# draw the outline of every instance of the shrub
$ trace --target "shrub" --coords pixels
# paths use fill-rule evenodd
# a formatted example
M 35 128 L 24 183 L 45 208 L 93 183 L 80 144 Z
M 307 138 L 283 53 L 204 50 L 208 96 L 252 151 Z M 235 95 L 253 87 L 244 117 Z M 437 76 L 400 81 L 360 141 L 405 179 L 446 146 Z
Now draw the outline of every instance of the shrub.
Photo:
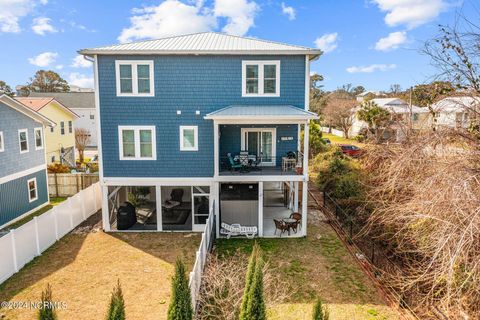
M 52 297 L 52 290 L 50 284 L 47 284 L 47 288 L 42 292 L 41 297 L 41 304 L 38 315 L 38 319 L 41 320 L 54 320 L 58 319 L 54 308 L 54 305 Z
M 266 310 L 264 298 L 263 281 L 263 274 L 264 262 L 259 248 L 257 244 L 255 244 L 249 261 L 246 278 L 246 283 L 240 313 L 240 320 L 261 320 L 266 319 Z
M 118 280 L 117 284 L 114 288 L 111 295 L 110 305 L 106 319 L 109 320 L 124 320 L 125 318 L 125 304 L 124 302 L 122 290 L 120 285 L 120 281 Z
M 315 304 L 313 308 L 313 314 L 312 319 L 315 320 L 329 320 L 329 312 L 327 307 L 323 305 L 321 299 L 317 299 Z
M 48 165 L 48 173 L 70 173 L 71 171 L 70 167 L 67 166 L 60 163 L 55 163 Z
M 169 306 L 168 313 L 168 320 L 191 320 L 193 317 L 193 311 L 188 280 L 185 273 L 185 267 L 182 261 L 179 259 L 176 261 L 175 274 L 172 280 L 172 299 Z

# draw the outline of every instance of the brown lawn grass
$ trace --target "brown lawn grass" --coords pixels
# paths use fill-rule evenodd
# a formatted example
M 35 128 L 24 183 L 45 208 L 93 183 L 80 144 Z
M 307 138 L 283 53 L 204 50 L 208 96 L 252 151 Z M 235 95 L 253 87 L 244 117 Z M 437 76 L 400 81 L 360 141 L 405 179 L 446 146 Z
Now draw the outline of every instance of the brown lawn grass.
M 170 233 L 123 233 L 109 234 L 99 231 L 97 232 L 74 232 L 66 236 L 0 286 L 0 301 L 39 301 L 42 291 L 49 283 L 52 287 L 54 300 L 66 302 L 67 306 L 65 310 L 58 310 L 59 319 L 104 319 L 112 290 L 119 278 L 121 283 L 125 301 L 127 319 L 166 319 L 175 260 L 181 255 L 187 265 L 188 271 L 192 268 L 196 251 L 200 241 L 200 234 Z M 0 309 L 0 319 L 17 319 L 36 319 L 36 310 L 23 309 L 15 310 Z

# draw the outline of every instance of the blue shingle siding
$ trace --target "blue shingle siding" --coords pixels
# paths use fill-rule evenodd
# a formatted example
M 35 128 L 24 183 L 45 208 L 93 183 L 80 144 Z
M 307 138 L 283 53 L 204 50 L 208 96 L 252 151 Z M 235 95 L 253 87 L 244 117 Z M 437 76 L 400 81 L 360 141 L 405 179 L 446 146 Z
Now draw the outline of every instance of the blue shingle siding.
M 281 164 L 281 158 L 286 155 L 286 153 L 290 151 L 297 152 L 298 125 L 294 124 L 290 125 L 265 125 L 261 126 L 253 125 L 221 125 L 220 128 L 220 146 L 219 144 L 220 159 L 225 161 L 228 153 L 235 155 L 241 151 L 241 128 L 267 128 L 276 127 L 276 163 L 279 167 Z M 281 140 L 282 137 L 292 137 L 292 140 Z
M 0 226 L 39 206 L 48 202 L 48 195 L 46 181 L 46 170 L 40 170 L 40 171 L 23 177 L 0 184 Z M 37 184 L 38 199 L 29 203 L 28 187 L 27 181 L 32 178 L 36 178 Z
M 41 165 L 45 163 L 45 156 L 44 149 L 39 150 L 35 150 L 34 128 L 42 127 L 42 124 L 36 122 L 27 116 L 1 103 L 0 104 L 0 129 L 3 133 L 4 143 L 4 151 L 0 153 L 0 177 L 6 176 L 18 172 L 37 166 Z M 21 129 L 28 129 L 28 141 L 29 151 L 21 154 L 20 150 L 18 132 Z
M 214 169 L 213 158 L 213 121 L 202 119 L 206 114 L 230 105 L 291 105 L 304 109 L 305 89 L 305 55 L 297 56 L 111 56 L 100 56 L 98 62 L 103 161 L 104 177 L 212 177 Z M 130 60 L 154 60 L 155 90 L 155 97 L 116 97 L 115 60 Z M 280 97 L 251 97 L 245 98 L 241 96 L 242 78 L 242 60 L 281 60 Z M 118 125 L 156 125 L 157 161 L 119 161 Z M 199 150 L 195 152 L 179 150 L 179 125 L 195 125 L 199 127 Z M 201 111 L 200 115 L 195 114 L 196 110 Z M 177 115 L 177 110 L 181 111 L 182 115 Z

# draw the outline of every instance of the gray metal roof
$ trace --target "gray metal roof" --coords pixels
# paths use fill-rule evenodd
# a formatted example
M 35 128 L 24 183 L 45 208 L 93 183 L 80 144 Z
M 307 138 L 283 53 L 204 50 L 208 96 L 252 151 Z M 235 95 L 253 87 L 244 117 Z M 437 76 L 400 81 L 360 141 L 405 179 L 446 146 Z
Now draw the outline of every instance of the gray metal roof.
M 62 104 L 66 106 L 71 109 L 86 109 L 95 108 L 95 96 L 94 92 L 50 92 L 52 93 L 44 92 L 31 92 L 29 97 L 49 97 L 54 98 Z
M 322 54 L 322 50 L 270 41 L 211 32 L 204 32 L 199 33 L 163 38 L 159 39 L 120 44 L 80 50 L 79 53 L 84 55 L 103 54 L 303 54 L 308 54 L 316 57 Z
M 266 106 L 250 105 L 233 105 L 213 112 L 206 115 L 204 119 L 227 119 L 252 118 L 252 120 L 260 118 L 272 120 L 281 119 L 308 120 L 313 119 L 318 119 L 318 115 L 312 112 L 289 105 L 270 105 Z

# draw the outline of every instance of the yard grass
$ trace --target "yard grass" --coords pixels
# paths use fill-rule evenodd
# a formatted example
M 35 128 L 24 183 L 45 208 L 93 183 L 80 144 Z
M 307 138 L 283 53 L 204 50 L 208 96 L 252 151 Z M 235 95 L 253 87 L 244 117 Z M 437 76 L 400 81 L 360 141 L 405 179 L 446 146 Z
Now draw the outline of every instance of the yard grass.
M 353 139 L 348 139 L 331 134 L 322 132 L 322 137 L 324 138 L 326 138 L 330 139 L 331 143 L 334 144 L 350 144 L 355 145 L 359 147 L 362 147 L 366 145 L 363 143 L 361 143 Z
M 54 206 L 58 205 L 59 204 L 67 199 L 66 197 L 50 197 L 50 203 L 44 206 L 38 210 L 25 217 L 10 225 L 1 230 L 0 231 L 8 230 L 11 229 L 15 229 L 28 222 L 33 219 L 33 218 L 42 214 L 48 211 Z
M 378 295 L 377 291 L 355 262 L 329 225 L 323 222 L 321 212 L 311 209 L 307 238 L 273 239 L 257 239 L 271 268 L 285 280 L 291 296 L 288 300 L 281 304 L 268 306 L 268 319 L 310 319 L 314 301 L 318 295 L 329 307 L 331 319 L 357 320 L 398 319 L 398 314 L 387 306 Z M 238 249 L 247 256 L 251 252 L 253 241 L 244 239 L 217 240 L 217 251 L 221 257 L 227 257 Z
M 101 215 L 97 213 L 73 232 L 63 238 L 0 286 L 0 301 L 39 301 L 42 291 L 49 283 L 52 287 L 54 301 L 66 302 L 66 309 L 57 311 L 59 319 L 105 319 L 111 291 L 119 278 L 125 301 L 127 319 L 166 319 L 168 306 L 170 299 L 171 279 L 177 257 L 181 256 L 187 266 L 187 270 L 191 270 L 200 240 L 200 234 L 178 233 L 105 233 L 99 230 Z M 11 319 L 26 320 L 36 319 L 36 310 L 26 309 L 10 310 L 0 309 L 0 319 Z M 95 226 L 93 230 L 89 227 L 93 218 Z

